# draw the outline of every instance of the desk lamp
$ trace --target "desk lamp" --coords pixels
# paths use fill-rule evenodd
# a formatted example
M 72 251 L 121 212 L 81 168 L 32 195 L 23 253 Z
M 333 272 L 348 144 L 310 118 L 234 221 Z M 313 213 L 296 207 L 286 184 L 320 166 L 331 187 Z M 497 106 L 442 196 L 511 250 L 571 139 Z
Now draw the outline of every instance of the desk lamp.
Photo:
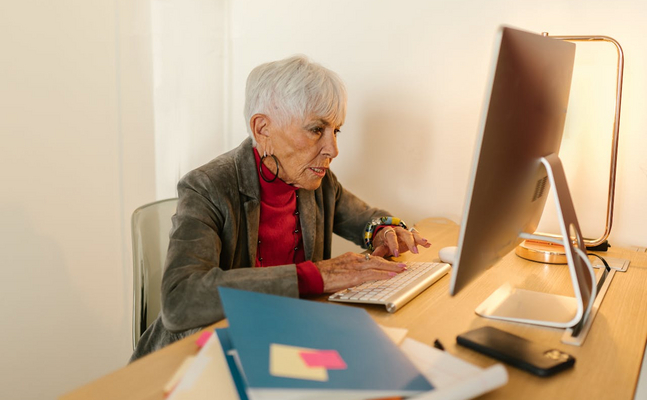
M 598 239 L 591 240 L 587 239 L 583 240 L 588 249 L 605 251 L 609 246 L 607 240 L 612 226 L 616 175 L 619 130 L 624 64 L 624 56 L 620 44 L 614 39 L 607 36 L 594 35 L 590 36 L 550 36 L 551 38 L 575 42 L 609 42 L 615 45 L 617 50 L 616 93 L 615 112 L 613 130 L 607 205 L 605 231 Z M 517 247 L 515 252 L 520 257 L 533 261 L 552 264 L 567 264 L 563 246 L 554 243 L 550 238 L 559 238 L 558 235 L 537 232 L 536 235 L 546 237 L 547 241 L 537 240 L 526 240 Z M 543 32 L 543 36 L 549 37 L 548 32 Z

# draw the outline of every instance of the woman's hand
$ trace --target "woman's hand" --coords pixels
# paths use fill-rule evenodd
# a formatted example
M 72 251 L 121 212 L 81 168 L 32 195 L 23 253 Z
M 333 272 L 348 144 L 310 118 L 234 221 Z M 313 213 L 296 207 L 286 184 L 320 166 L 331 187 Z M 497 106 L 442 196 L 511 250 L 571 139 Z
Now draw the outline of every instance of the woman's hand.
M 358 285 L 367 281 L 387 279 L 392 277 L 405 270 L 406 264 L 388 261 L 381 257 L 377 257 L 349 252 L 340 256 L 327 260 L 323 260 L 315 263 L 319 270 L 323 279 L 324 287 L 324 293 L 333 293 L 346 288 Z
M 388 226 L 383 228 L 377 233 L 373 239 L 374 250 L 372 255 L 382 257 L 393 256 L 397 257 L 402 253 L 408 250 L 415 254 L 419 253 L 417 244 L 427 248 L 431 246 L 427 239 L 423 238 L 415 228 L 407 230 L 399 226 Z

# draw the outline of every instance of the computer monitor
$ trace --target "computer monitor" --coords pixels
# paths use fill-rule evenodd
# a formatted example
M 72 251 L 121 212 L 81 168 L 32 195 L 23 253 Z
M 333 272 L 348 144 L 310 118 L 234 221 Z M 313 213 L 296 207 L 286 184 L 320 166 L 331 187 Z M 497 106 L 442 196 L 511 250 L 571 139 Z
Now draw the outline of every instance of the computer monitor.
M 570 327 L 584 320 L 590 311 L 595 295 L 595 275 L 588 259 L 562 167 L 558 157 L 567 110 L 575 52 L 575 44 L 507 27 L 503 27 L 498 31 L 495 54 L 495 66 L 491 73 L 467 194 L 450 289 L 452 295 L 456 294 L 512 250 L 524 239 L 532 238 L 543 211 L 550 185 L 555 196 L 563 239 L 558 243 L 564 245 L 573 282 L 575 297 L 560 296 L 512 288 L 508 283 L 498 290 L 475 311 L 485 317 L 557 327 Z

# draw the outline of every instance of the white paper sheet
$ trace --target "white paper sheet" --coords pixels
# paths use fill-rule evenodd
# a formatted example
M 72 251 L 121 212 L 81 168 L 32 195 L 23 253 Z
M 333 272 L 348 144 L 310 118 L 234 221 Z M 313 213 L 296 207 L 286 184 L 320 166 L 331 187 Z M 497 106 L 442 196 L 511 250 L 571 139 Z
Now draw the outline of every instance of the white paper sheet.
M 434 386 L 434 390 L 411 398 L 417 400 L 433 400 L 437 399 L 450 400 L 460 400 L 473 398 L 505 385 L 508 380 L 507 369 L 501 364 L 496 364 L 488 368 L 483 369 L 454 356 L 447 352 L 432 347 L 407 337 L 400 347 L 422 373 Z

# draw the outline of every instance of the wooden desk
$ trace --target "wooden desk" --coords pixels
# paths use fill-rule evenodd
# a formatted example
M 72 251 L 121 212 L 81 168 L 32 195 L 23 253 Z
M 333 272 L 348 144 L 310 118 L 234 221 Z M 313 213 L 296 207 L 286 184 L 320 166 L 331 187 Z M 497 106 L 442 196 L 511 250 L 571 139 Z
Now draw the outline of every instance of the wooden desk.
M 509 384 L 485 395 L 482 399 L 633 399 L 647 338 L 647 254 L 612 248 L 606 255 L 632 260 L 628 272 L 616 274 L 583 346 L 577 347 L 559 343 L 563 330 L 483 319 L 474 313 L 476 306 L 506 281 L 517 287 L 566 295 L 573 295 L 567 266 L 538 264 L 522 260 L 512 253 L 454 297 L 448 295 L 449 275 L 443 278 L 395 314 L 388 314 L 382 306 L 365 307 L 377 322 L 386 326 L 407 328 L 409 337 L 430 344 L 438 338 L 450 353 L 482 367 L 493 365 L 492 359 L 456 345 L 455 338 L 457 334 L 485 325 L 495 326 L 537 342 L 566 351 L 576 357 L 575 367 L 550 378 L 542 378 L 508 367 Z M 196 334 L 161 350 L 61 397 L 65 400 L 87 399 L 163 399 L 162 388 L 187 354 L 197 353 Z M 436 259 L 439 248 L 457 244 L 458 225 L 443 219 L 427 219 L 415 226 L 433 243 L 431 248 L 422 250 L 419 255 L 408 254 L 402 259 L 419 260 Z

